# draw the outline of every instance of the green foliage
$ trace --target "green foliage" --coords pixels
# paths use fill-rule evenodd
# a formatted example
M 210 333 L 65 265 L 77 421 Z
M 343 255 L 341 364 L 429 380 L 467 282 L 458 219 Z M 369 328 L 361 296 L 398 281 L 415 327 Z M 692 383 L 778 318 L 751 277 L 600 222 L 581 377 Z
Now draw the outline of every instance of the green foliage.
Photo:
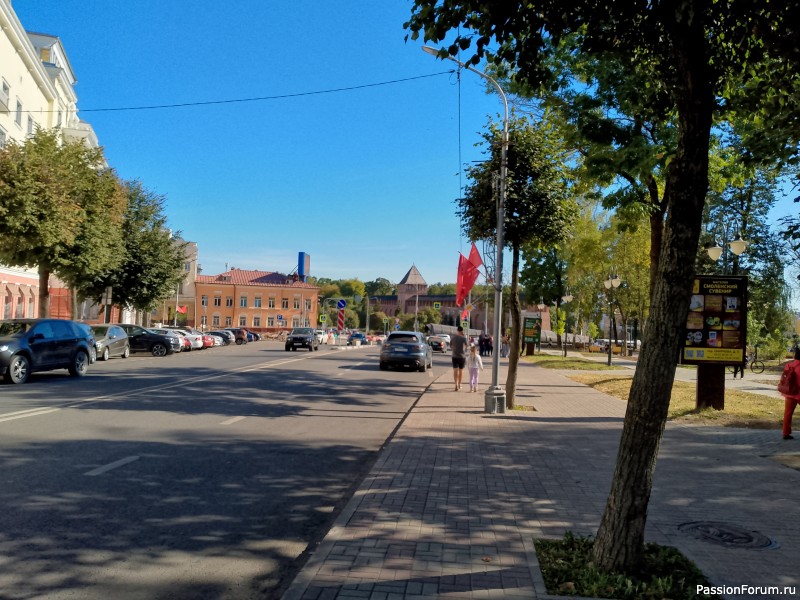
M 586 597 L 611 598 L 622 600 L 662 599 L 677 600 L 718 597 L 697 594 L 697 587 L 710 585 L 699 569 L 676 549 L 655 544 L 646 544 L 641 565 L 632 573 L 602 572 L 593 564 L 592 551 L 593 542 L 590 538 L 578 537 L 568 533 L 562 540 L 535 540 L 536 553 L 540 563 L 544 580 L 549 593 L 559 595 L 576 595 Z
M 346 298 L 352 298 L 356 295 L 363 297 L 366 295 L 366 288 L 364 283 L 357 279 L 349 279 L 347 280 L 340 280 L 338 284 L 340 288 L 342 296 Z
M 127 208 L 121 230 L 124 244 L 120 265 L 103 276 L 96 278 L 80 289 L 86 297 L 99 299 L 107 286 L 111 286 L 113 303 L 141 310 L 149 310 L 166 297 L 174 297 L 178 285 L 184 275 L 183 266 L 185 258 L 184 243 L 166 227 L 166 217 L 164 213 L 164 198 L 144 188 L 140 182 L 134 181 L 124 185 L 127 198 Z
M 442 295 L 456 295 L 456 283 L 450 283 L 444 284 L 438 281 L 437 283 L 430 285 L 428 294 L 433 296 Z M 480 287 L 479 286 L 475 286 L 473 289 L 474 290 Z
M 393 295 L 395 288 L 394 284 L 385 278 L 377 278 L 376 280 L 365 283 L 366 295 L 373 296 L 388 296 Z
M 9 141 L 0 153 L 0 259 L 7 264 L 21 266 L 38 266 L 41 270 L 55 272 L 71 286 L 77 289 L 119 265 L 121 250 L 120 228 L 126 204 L 126 199 L 113 172 L 105 167 L 102 149 L 89 149 L 79 142 L 62 142 L 57 131 L 39 130 L 23 142 Z

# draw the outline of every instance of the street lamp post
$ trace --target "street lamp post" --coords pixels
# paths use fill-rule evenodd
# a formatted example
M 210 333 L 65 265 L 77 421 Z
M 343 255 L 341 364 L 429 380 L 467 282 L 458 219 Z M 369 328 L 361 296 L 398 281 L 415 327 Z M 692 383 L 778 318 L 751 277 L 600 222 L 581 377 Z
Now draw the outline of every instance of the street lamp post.
M 502 282 L 504 235 L 505 199 L 509 137 L 509 123 L 508 104 L 506 96 L 499 84 L 491 77 L 485 73 L 474 68 L 432 47 L 423 46 L 423 51 L 431 55 L 445 57 L 467 70 L 473 72 L 487 81 L 497 90 L 503 103 L 504 112 L 501 145 L 500 178 L 496 210 L 497 214 L 496 241 L 496 275 L 494 279 L 495 295 L 494 334 L 498 336 L 502 328 Z M 500 359 L 499 352 L 492 352 L 492 382 L 485 394 L 485 412 L 505 412 L 505 404 L 506 400 L 505 391 L 499 386 L 499 377 Z
M 615 273 L 614 275 L 610 275 L 608 279 L 604 281 L 604 285 L 607 290 L 609 290 L 609 329 L 608 352 L 608 360 L 607 362 L 608 366 L 612 366 L 612 338 L 613 316 L 613 290 L 618 288 L 621 284 L 621 280 Z

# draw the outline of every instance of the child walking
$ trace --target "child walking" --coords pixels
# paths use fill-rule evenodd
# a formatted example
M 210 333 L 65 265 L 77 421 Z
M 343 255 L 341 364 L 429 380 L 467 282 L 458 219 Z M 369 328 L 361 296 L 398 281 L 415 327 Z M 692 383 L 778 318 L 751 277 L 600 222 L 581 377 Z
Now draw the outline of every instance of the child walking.
M 467 358 L 466 364 L 469 373 L 470 392 L 478 392 L 479 375 L 479 371 L 483 369 L 483 365 L 481 357 L 478 352 L 478 348 L 473 344 L 470 348 L 470 352 Z

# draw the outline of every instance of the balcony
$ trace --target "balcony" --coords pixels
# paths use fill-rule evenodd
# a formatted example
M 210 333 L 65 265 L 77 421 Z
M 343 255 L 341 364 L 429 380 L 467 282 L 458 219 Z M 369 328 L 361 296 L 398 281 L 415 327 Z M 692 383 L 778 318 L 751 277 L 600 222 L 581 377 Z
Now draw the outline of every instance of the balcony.
M 62 128 L 62 133 L 65 141 L 82 141 L 88 148 L 96 148 L 100 145 L 98 139 L 91 125 L 80 120 L 77 124 L 70 126 L 66 126 Z

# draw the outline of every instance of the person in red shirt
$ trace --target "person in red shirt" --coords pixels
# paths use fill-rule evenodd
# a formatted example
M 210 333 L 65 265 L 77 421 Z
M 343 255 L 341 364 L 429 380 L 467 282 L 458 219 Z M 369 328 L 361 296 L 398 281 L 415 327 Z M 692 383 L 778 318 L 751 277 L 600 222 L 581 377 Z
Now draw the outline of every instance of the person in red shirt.
M 794 411 L 800 400 L 800 394 L 795 395 L 784 395 L 785 401 L 785 407 L 783 425 L 782 431 L 784 440 L 794 439 L 792 435 L 792 420 Z M 795 376 L 796 380 L 800 381 L 800 347 L 795 348 L 794 360 L 786 366 L 791 366 L 795 371 Z

